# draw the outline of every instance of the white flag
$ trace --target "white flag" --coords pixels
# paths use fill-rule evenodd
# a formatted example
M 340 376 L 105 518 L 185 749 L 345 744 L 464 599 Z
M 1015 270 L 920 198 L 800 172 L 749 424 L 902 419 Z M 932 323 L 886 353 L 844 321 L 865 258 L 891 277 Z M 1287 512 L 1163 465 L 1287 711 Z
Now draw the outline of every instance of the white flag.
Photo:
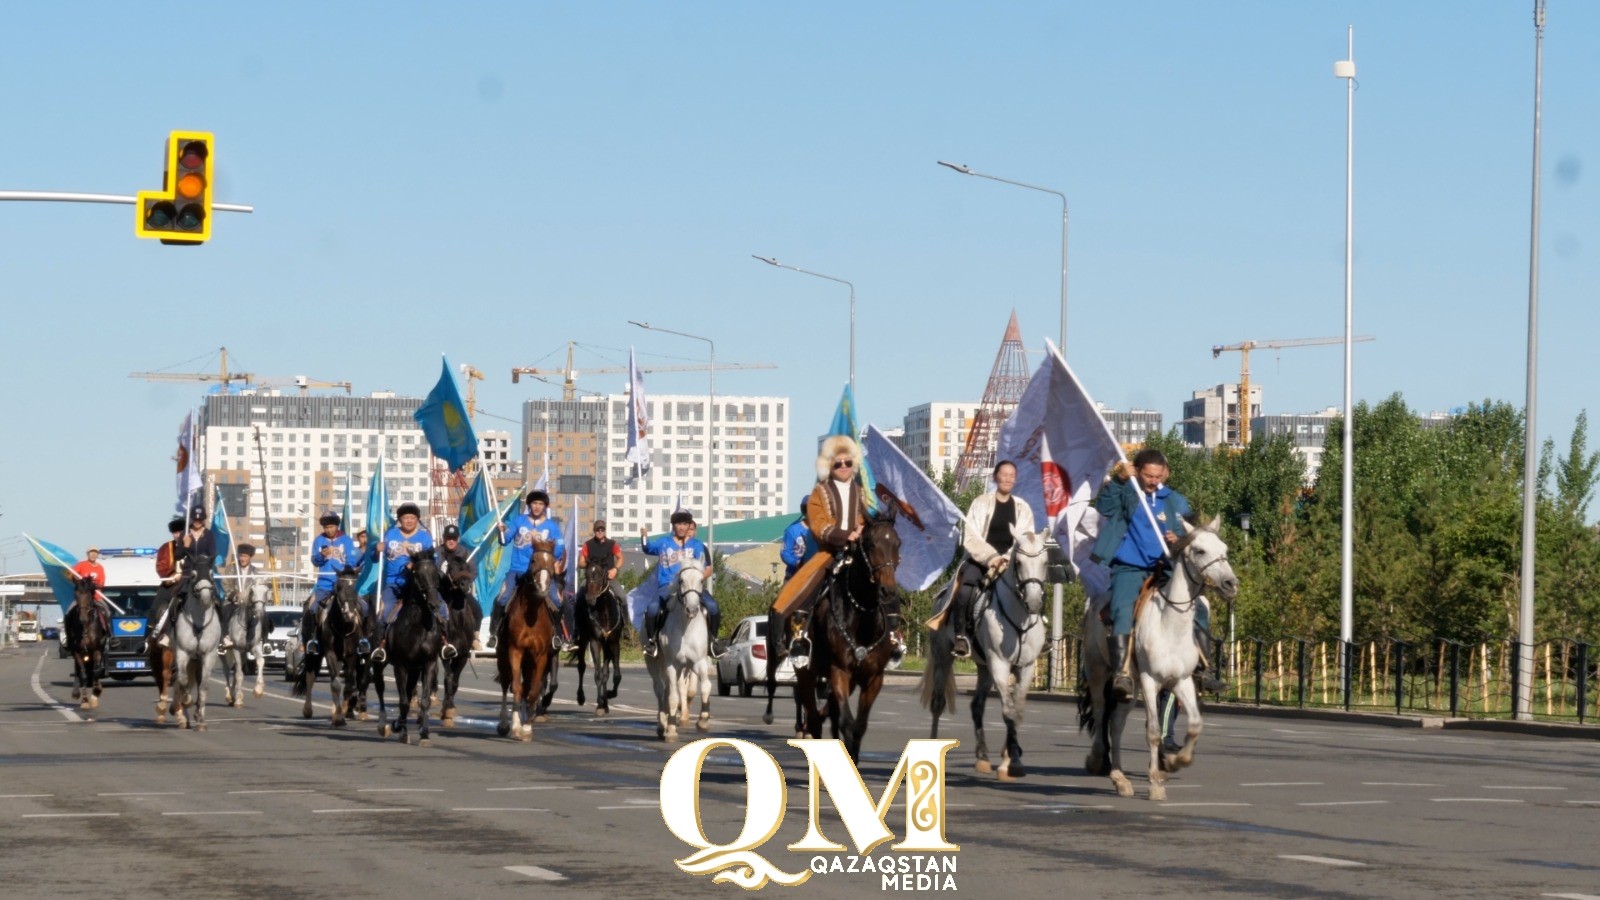
M 890 507 L 896 509 L 895 529 L 901 541 L 900 562 L 896 570 L 896 582 L 906 590 L 923 590 L 932 585 L 952 560 L 959 543 L 961 513 L 932 480 L 874 426 L 868 424 L 863 446 L 869 458 L 879 491 L 887 491 L 893 497 L 880 499 L 880 509 Z
M 542 457 L 542 472 L 533 489 L 537 491 L 549 492 L 549 452 L 545 451 Z
M 651 464 L 651 455 L 649 445 L 649 431 L 650 425 L 647 401 L 644 390 L 642 375 L 636 364 L 634 352 L 630 347 L 629 377 L 630 397 L 627 419 L 627 438 L 625 459 L 633 465 L 633 470 L 626 483 L 632 484 L 642 475 L 648 474 Z
M 1016 408 L 1000 432 L 995 461 L 1011 460 L 1017 467 L 1017 481 L 1014 491 L 1044 516 L 1061 547 L 1071 553 L 1079 524 L 1113 465 L 1122 458 L 1122 451 L 1086 390 L 1052 343 L 1046 340 L 1047 357 L 1028 384 Z
M 192 410 L 185 418 L 179 432 L 177 453 L 174 458 L 176 463 L 177 483 L 176 516 L 187 518 L 195 500 L 195 495 L 202 487 L 197 444 L 195 436 L 194 414 Z

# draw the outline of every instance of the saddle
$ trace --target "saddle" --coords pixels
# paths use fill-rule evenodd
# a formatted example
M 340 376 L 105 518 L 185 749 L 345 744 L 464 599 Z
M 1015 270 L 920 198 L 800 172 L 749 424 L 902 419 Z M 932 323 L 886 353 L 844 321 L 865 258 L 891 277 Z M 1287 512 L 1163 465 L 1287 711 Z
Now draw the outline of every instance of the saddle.
M 1151 596 L 1163 588 L 1170 579 L 1170 571 L 1166 565 L 1160 565 L 1155 572 L 1144 580 L 1134 606 L 1133 622 L 1137 623 Z M 1110 597 L 1108 593 L 1097 599 L 1093 605 L 1103 624 L 1109 628 L 1112 624 L 1112 616 L 1110 606 Z

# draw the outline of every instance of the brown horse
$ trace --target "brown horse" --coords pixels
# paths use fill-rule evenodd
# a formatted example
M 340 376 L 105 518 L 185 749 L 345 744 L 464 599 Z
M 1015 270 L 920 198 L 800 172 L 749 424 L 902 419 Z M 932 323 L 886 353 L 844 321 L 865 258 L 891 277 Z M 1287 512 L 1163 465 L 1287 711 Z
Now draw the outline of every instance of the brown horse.
M 155 680 L 158 693 L 155 722 L 162 725 L 170 714 L 181 726 L 186 720 L 186 716 L 179 706 L 173 689 L 176 681 L 175 664 L 175 655 L 171 646 L 159 646 L 152 638 L 147 647 L 147 663 Z
M 817 701 L 826 696 L 826 713 L 833 738 L 843 740 L 852 759 L 857 759 L 872 707 L 891 659 L 900 652 L 900 597 L 894 574 L 899 562 L 900 540 L 894 529 L 895 507 L 885 504 L 884 512 L 867 523 L 860 541 L 847 548 L 848 565 L 825 579 L 808 625 L 812 652 L 810 665 L 797 671 L 796 698 L 805 708 L 807 729 L 812 738 L 821 738 L 823 713 Z M 851 711 L 849 700 L 859 690 L 858 710 Z
M 471 648 L 482 620 L 482 611 L 473 593 L 476 569 L 472 564 L 460 565 L 447 560 L 443 569 L 440 591 L 450 612 L 444 641 L 456 648 L 456 656 L 439 664 L 443 682 L 443 702 L 440 715 L 442 727 L 453 728 L 456 711 L 455 697 L 458 691 L 460 678 L 471 657 Z
M 75 582 L 75 602 L 63 625 L 67 634 L 67 645 L 73 654 L 75 687 L 72 692 L 72 698 L 81 700 L 81 708 L 91 710 L 98 707 L 102 688 L 105 643 L 108 631 L 94 602 L 98 587 L 93 577 L 82 577 Z
M 529 569 L 518 584 L 505 610 L 505 634 L 497 643 L 498 681 L 502 688 L 502 701 L 497 731 L 502 736 L 512 736 L 521 741 L 530 741 L 532 736 L 531 722 L 545 720 L 543 715 L 535 716 L 535 706 L 548 704 L 549 694 L 553 694 L 553 672 L 557 660 L 554 645 L 555 626 L 549 611 L 551 592 L 558 589 L 553 542 L 535 539 Z M 547 678 L 552 687 L 546 692 Z M 543 704 L 537 704 L 543 692 Z
M 608 560 L 595 560 L 585 567 L 584 598 L 577 611 L 577 667 L 578 687 L 577 702 L 581 707 L 586 701 L 584 688 L 585 664 L 585 650 L 592 656 L 595 673 L 596 703 L 595 715 L 600 716 L 609 714 L 609 701 L 617 696 L 621 680 L 620 655 L 623 622 L 626 617 L 619 597 L 608 576 Z

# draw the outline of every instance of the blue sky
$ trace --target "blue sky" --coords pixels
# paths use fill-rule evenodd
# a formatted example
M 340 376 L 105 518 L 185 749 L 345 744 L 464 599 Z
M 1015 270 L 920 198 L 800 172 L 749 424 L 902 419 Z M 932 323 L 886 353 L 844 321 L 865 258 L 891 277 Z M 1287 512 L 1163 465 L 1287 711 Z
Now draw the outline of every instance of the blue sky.
M 8 5 L 0 15 L 9 41 L 0 68 L 12 138 L 0 144 L 0 188 L 128 193 L 158 187 L 161 145 L 169 128 L 216 132 L 219 200 L 255 204 L 255 215 L 218 215 L 210 245 L 180 249 L 134 238 L 127 206 L 0 204 L 1 363 L 0 552 L 23 530 L 71 547 L 154 543 L 172 502 L 171 442 L 199 387 L 130 381 L 127 372 L 174 366 L 228 345 L 239 369 L 424 395 L 443 351 L 486 372 L 480 406 L 515 419 L 522 401 L 556 389 L 509 380 L 512 365 L 554 364 L 568 339 L 616 349 L 583 361 L 703 354 L 701 344 L 632 329 L 631 317 L 714 337 L 721 360 L 774 362 L 778 370 L 724 373 L 719 392 L 792 395 L 797 420 L 825 427 L 847 372 L 847 290 L 760 264 L 753 252 L 855 282 L 858 300 L 858 399 L 865 419 L 892 426 L 917 402 L 978 399 L 1013 306 L 1032 348 L 1058 331 L 1060 208 L 1054 197 L 950 172 L 937 159 L 1064 191 L 1071 201 L 1069 360 L 1095 396 L 1116 408 L 1153 407 L 1174 421 L 1188 392 L 1237 377 L 1237 355 L 1212 360 L 1212 344 L 1342 332 L 1345 89 L 1331 72 L 1356 27 L 1356 330 L 1379 339 L 1357 347 L 1356 396 L 1375 401 L 1397 391 L 1424 412 L 1489 398 L 1522 403 L 1527 298 L 1533 59 L 1531 1 L 1450 3 L 719 3 L 287 4 L 196 7 L 110 3 Z M 1600 5 L 1553 0 L 1546 37 L 1540 431 L 1562 443 L 1592 395 L 1582 369 L 1599 326 L 1600 202 L 1590 156 L 1600 145 Z M 1328 346 L 1253 355 L 1268 411 L 1302 412 L 1340 403 L 1340 350 Z M 699 392 L 703 376 L 655 375 L 652 392 Z M 802 446 L 790 462 L 797 497 L 811 467 Z M 622 377 L 587 379 L 589 389 L 618 390 Z M 9 571 L 34 567 L 30 557 L 8 556 Z

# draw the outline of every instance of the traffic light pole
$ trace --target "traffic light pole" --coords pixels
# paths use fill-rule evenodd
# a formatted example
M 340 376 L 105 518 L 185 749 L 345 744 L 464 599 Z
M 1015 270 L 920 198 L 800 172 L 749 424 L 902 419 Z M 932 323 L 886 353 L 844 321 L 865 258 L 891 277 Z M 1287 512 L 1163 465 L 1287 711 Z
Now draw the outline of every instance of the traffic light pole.
M 33 191 L 0 191 L 0 201 L 30 201 L 99 203 L 133 205 L 139 201 L 135 195 L 95 194 L 89 193 Z M 253 206 L 233 204 L 212 203 L 210 208 L 220 211 L 253 213 Z

